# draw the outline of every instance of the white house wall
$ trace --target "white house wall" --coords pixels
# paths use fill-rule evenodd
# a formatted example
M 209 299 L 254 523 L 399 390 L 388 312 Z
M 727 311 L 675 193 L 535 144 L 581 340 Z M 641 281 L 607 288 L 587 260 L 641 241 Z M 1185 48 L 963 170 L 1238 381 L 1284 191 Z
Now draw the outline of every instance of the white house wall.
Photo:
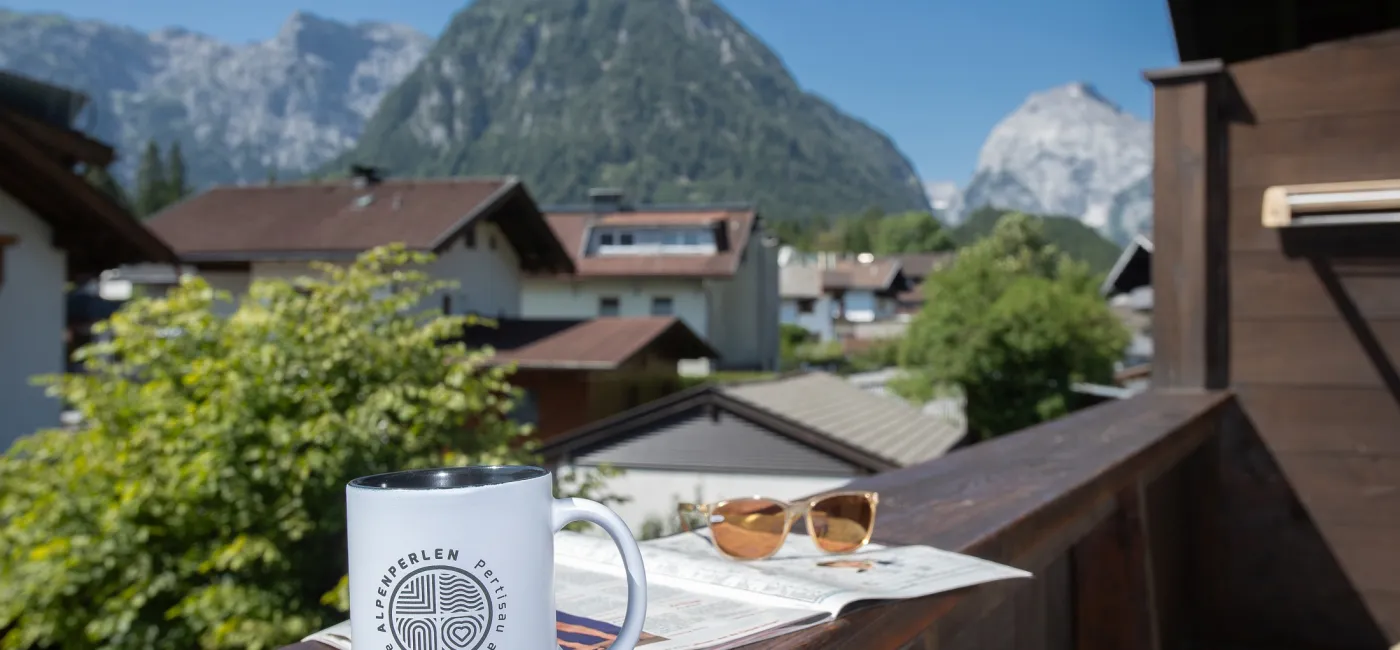
M 458 314 L 472 312 L 488 317 L 519 317 L 522 312 L 522 285 L 519 256 L 495 224 L 485 223 L 477 226 L 474 248 L 468 248 L 460 238 L 436 259 L 434 273 L 438 278 L 455 280 L 460 286 L 451 292 L 452 312 Z
M 523 316 L 527 318 L 593 318 L 599 316 L 600 298 L 613 296 L 619 300 L 619 315 L 625 317 L 646 316 L 651 314 L 652 298 L 657 297 L 671 297 L 674 314 L 696 333 L 712 342 L 710 314 L 701 281 L 693 279 L 652 278 L 620 279 L 550 279 L 532 278 L 525 280 L 522 305 Z
M 521 276 L 518 256 L 509 242 L 494 224 L 478 224 L 475 248 L 468 248 L 460 238 L 437 257 L 428 271 L 436 278 L 455 280 L 460 286 L 450 291 L 452 312 L 458 314 L 473 311 L 487 317 L 518 317 L 521 312 Z M 251 263 L 249 272 L 235 271 L 202 271 L 201 275 L 213 288 L 228 291 L 235 299 L 235 303 L 219 310 L 231 314 L 239 297 L 246 295 L 252 280 L 267 279 L 289 280 L 315 274 L 310 262 L 263 261 Z M 440 307 L 443 302 L 441 294 L 428 299 L 427 306 Z
M 845 292 L 842 298 L 844 319 L 850 322 L 871 322 L 877 319 L 877 302 L 873 292 L 866 290 L 851 290 Z
M 4 249 L 4 284 L 0 286 L 0 452 L 8 448 L 14 440 L 42 428 L 58 426 L 61 406 L 59 401 L 44 395 L 44 389 L 29 384 L 33 376 L 63 372 L 65 366 L 66 284 L 66 254 L 52 245 L 53 237 L 50 226 L 12 197 L 0 191 L 0 233 L 18 237 L 18 242 Z
M 836 337 L 833 319 L 835 307 L 834 302 L 828 295 L 813 299 L 813 310 L 809 313 L 801 313 L 798 307 L 799 299 L 788 298 L 782 300 L 780 321 L 785 324 L 800 326 L 816 336 L 823 342 L 834 341 Z
M 627 503 L 609 505 L 624 520 L 635 535 L 640 535 L 648 518 L 655 518 L 672 527 L 677 523 L 676 503 L 681 501 L 692 502 L 706 502 L 742 496 L 766 496 L 779 499 L 794 499 L 838 488 L 851 480 L 844 477 L 685 471 L 640 469 L 627 469 L 619 476 L 607 479 L 603 492 L 631 497 Z

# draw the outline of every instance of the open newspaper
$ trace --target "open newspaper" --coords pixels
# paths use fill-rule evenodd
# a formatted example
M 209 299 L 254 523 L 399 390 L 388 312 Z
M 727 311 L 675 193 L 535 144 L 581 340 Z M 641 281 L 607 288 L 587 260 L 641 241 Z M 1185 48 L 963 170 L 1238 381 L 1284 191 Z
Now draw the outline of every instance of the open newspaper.
M 923 546 L 885 547 L 873 544 L 856 553 L 841 555 L 820 554 L 807 536 L 792 534 L 782 549 L 769 560 L 740 563 L 720 556 L 704 532 L 677 535 L 641 543 L 648 579 L 648 610 L 641 645 L 650 650 L 716 650 L 738 647 L 834 619 L 853 604 L 864 601 L 915 598 L 997 580 L 1030 577 L 1028 572 L 980 559 Z M 556 607 L 559 645 L 566 650 L 592 650 L 608 648 L 618 631 L 627 607 L 620 553 L 607 538 L 564 531 L 556 536 Z M 341 650 L 352 650 L 348 620 L 306 638 Z

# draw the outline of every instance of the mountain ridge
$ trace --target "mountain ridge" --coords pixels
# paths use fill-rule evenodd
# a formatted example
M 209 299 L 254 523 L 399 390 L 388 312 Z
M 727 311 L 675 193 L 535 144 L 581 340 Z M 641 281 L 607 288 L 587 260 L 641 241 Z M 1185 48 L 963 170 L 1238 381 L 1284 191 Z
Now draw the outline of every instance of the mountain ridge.
M 344 23 L 303 11 L 294 12 L 271 38 L 233 44 L 177 25 L 148 31 L 55 12 L 29 13 L 0 9 L 0 67 L 85 92 L 93 100 L 83 126 L 97 137 L 115 145 L 121 155 L 113 171 L 129 183 L 145 140 L 153 139 L 163 146 L 179 140 L 189 165 L 189 176 L 196 184 L 258 182 L 272 173 L 298 173 L 315 168 L 352 145 L 364 122 L 385 92 L 407 73 L 428 48 L 431 38 L 406 26 L 374 21 Z
M 755 201 L 769 214 L 786 217 L 854 211 L 877 205 L 889 211 L 929 208 L 912 165 L 888 136 L 799 86 L 780 58 L 712 0 L 568 3 L 557 0 L 478 0 L 455 16 L 428 55 L 382 103 L 356 148 L 338 158 L 328 171 L 354 163 L 379 165 L 400 176 L 492 173 L 504 169 L 521 176 L 541 202 L 576 203 L 590 186 L 619 186 L 641 202 Z

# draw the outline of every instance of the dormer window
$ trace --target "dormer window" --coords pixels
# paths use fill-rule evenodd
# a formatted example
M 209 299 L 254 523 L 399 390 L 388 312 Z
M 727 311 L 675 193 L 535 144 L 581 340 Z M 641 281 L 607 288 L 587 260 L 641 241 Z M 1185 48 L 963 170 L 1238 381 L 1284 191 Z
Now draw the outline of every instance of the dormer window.
M 657 226 L 627 227 L 607 226 L 595 228 L 590 239 L 588 254 L 601 256 L 618 255 L 710 255 L 718 251 L 714 229 L 703 226 L 668 227 Z

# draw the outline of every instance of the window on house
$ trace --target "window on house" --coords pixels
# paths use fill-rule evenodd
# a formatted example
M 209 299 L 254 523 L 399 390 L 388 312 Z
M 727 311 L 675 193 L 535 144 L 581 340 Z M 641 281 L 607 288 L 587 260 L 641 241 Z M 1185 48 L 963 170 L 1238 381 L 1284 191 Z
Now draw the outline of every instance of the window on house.
M 651 305 L 651 314 L 657 316 L 670 316 L 674 314 L 673 298 L 659 296 L 653 297 Z
M 466 248 L 471 249 L 475 248 L 476 244 L 475 229 L 475 225 L 471 225 L 466 228 L 463 239 Z
M 539 425 L 539 409 L 537 397 L 533 391 L 523 389 L 520 396 L 514 404 L 509 416 L 511 420 L 521 425 Z
M 661 238 L 662 245 L 667 246 L 677 246 L 682 244 L 683 237 L 681 232 L 672 230 L 663 232 Z
M 599 245 L 604 246 L 610 246 L 614 244 L 614 233 L 601 233 L 599 239 Z
M 807 298 L 805 299 L 797 299 L 797 309 L 800 314 L 812 314 L 815 309 L 815 299 Z
M 634 241 L 634 237 L 633 233 L 624 232 L 619 234 L 619 245 L 626 246 L 633 245 Z
M 599 298 L 598 316 L 616 317 L 620 315 L 620 300 L 616 297 L 603 297 Z
M 452 301 L 450 295 L 444 295 L 442 299 L 442 311 L 444 315 L 452 315 Z
M 682 245 L 689 246 L 697 246 L 700 242 L 700 233 L 693 231 L 687 231 L 682 233 L 681 240 Z

